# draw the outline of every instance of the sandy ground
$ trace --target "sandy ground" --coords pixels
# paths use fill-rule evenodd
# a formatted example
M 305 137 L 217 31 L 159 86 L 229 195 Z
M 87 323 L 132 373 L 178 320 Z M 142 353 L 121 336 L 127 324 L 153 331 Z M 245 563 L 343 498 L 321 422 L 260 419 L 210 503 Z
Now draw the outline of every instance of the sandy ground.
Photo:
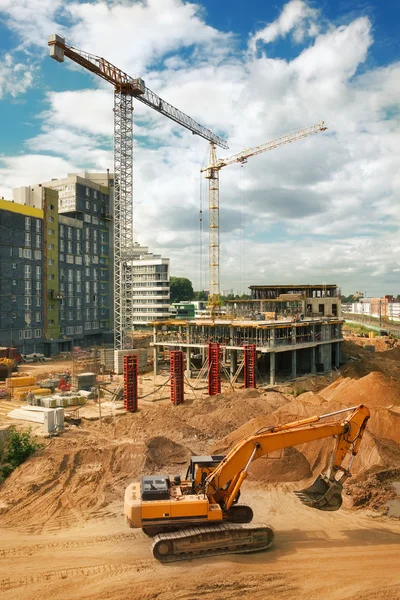
M 128 530 L 117 508 L 115 515 L 103 520 L 90 521 L 82 527 L 31 537 L 20 531 L 3 531 L 0 542 L 0 587 L 2 600 L 63 600 L 67 598 L 77 600 L 153 600 L 235 599 L 239 597 L 264 600 L 268 598 L 328 600 L 400 600 L 400 522 L 383 517 L 375 518 L 367 514 L 344 509 L 334 513 L 324 513 L 305 507 L 289 490 L 279 489 L 264 491 L 250 485 L 245 489 L 244 500 L 253 505 L 256 522 L 267 522 L 275 528 L 276 536 L 273 548 L 263 553 L 197 560 L 163 566 L 152 558 L 149 539 L 139 531 Z
M 102 422 L 83 419 L 81 426 L 73 426 L 60 437 L 45 441 L 47 446 L 12 474 L 0 488 L 0 596 L 2 600 L 236 600 L 240 597 L 255 600 L 277 599 L 300 600 L 400 600 L 400 519 L 391 518 L 370 510 L 350 508 L 354 497 L 345 496 L 344 508 L 334 513 L 316 511 L 304 506 L 291 491 L 303 486 L 295 481 L 319 472 L 326 455 L 326 447 L 316 443 L 286 455 L 260 459 L 243 487 L 242 500 L 254 509 L 255 524 L 267 523 L 276 530 L 275 544 L 265 553 L 203 559 L 161 566 L 151 555 L 151 541 L 139 530 L 129 530 L 122 516 L 123 491 L 127 483 L 144 473 L 183 472 L 190 453 L 200 454 L 236 441 L 236 437 L 275 421 L 282 422 L 320 412 L 323 405 L 335 409 L 354 403 L 365 403 L 371 408 L 372 414 L 362 449 L 354 465 L 355 482 L 370 474 L 400 467 L 400 379 L 397 366 L 400 352 L 396 350 L 377 356 L 352 345 L 350 353 L 356 357 L 345 368 L 347 377 L 340 377 L 319 393 L 307 392 L 297 397 L 280 391 L 247 390 L 210 398 L 197 397 L 181 406 L 173 407 L 164 398 L 169 388 L 160 389 L 155 396 L 141 401 L 139 414 L 104 417 Z M 143 393 L 155 388 L 152 378 L 143 376 Z M 167 379 L 160 376 L 158 385 Z

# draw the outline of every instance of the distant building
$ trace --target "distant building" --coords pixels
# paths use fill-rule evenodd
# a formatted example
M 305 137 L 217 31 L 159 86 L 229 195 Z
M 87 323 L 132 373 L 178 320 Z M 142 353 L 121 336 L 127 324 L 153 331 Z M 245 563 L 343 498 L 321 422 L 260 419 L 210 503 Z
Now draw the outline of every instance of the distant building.
M 391 320 L 400 321 L 400 303 L 391 295 L 387 295 L 381 298 L 363 298 L 358 301 L 346 306 L 346 311 L 353 314 L 357 314 L 369 316 L 377 318 L 385 317 Z
M 153 321 L 165 320 L 169 318 L 170 285 L 169 258 L 163 258 L 159 255 L 153 254 L 145 247 L 135 242 L 133 248 L 134 260 L 128 262 L 126 269 L 128 276 L 126 307 L 126 313 L 131 322 L 126 325 L 128 329 L 146 325 Z

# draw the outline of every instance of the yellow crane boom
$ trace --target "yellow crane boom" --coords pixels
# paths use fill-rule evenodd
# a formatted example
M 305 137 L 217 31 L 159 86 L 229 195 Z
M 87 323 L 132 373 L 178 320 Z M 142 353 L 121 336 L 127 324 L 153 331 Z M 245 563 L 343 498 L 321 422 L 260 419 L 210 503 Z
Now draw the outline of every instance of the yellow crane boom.
M 307 127 L 295 132 L 254 147 L 246 149 L 229 157 L 223 158 L 217 158 L 216 153 L 216 145 L 210 141 L 210 157 L 208 166 L 200 171 L 206 173 L 205 177 L 209 180 L 209 285 L 210 289 L 209 298 L 209 304 L 211 312 L 211 316 L 215 316 L 220 304 L 220 272 L 219 268 L 220 260 L 219 193 L 219 171 L 224 167 L 232 164 L 239 163 L 244 164 L 251 157 L 280 147 L 290 143 L 318 133 L 327 129 L 323 121 L 314 125 Z

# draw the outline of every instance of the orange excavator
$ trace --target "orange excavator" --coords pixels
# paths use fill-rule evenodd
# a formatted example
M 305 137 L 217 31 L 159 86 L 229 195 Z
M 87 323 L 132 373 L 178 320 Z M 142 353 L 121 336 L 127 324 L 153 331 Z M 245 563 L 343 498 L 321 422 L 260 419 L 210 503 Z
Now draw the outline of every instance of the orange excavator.
M 315 416 L 291 423 L 263 428 L 238 442 L 226 456 L 192 456 L 184 479 L 177 475 L 171 479 L 168 475 L 143 476 L 141 481 L 129 485 L 125 491 L 124 513 L 131 528 L 142 528 L 144 533 L 154 538 L 152 550 L 154 557 L 163 563 L 200 557 L 234 553 L 248 553 L 267 549 L 272 544 L 274 533 L 269 526 L 250 526 L 254 513 L 249 506 L 238 503 L 242 484 L 253 461 L 274 451 L 325 438 L 335 437 L 336 441 L 329 467 L 319 475 L 311 486 L 295 493 L 306 506 L 323 511 L 336 511 L 341 507 L 343 483 L 351 476 L 350 469 L 354 458 L 357 454 L 370 413 L 367 407 L 360 405 L 319 416 Z

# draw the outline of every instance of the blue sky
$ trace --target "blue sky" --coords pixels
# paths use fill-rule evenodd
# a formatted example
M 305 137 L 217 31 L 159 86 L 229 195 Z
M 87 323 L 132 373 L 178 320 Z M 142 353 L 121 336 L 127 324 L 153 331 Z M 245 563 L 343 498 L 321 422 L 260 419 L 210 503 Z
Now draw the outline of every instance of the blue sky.
M 221 287 L 239 289 L 251 284 L 334 281 L 347 293 L 360 288 L 371 294 L 400 293 L 399 178 L 399 112 L 400 72 L 397 26 L 400 20 L 400 3 L 391 1 L 325 0 L 316 1 L 206 0 L 197 3 L 180 0 L 103 0 L 99 1 L 39 0 L 0 0 L 0 101 L 1 105 L 0 196 L 12 198 L 12 188 L 41 182 L 76 171 L 112 169 L 112 88 L 71 63 L 58 64 L 48 57 L 47 36 L 57 31 L 84 50 L 103 56 L 132 75 L 144 77 L 149 88 L 203 124 L 226 137 L 231 149 L 219 153 L 226 156 L 325 119 L 329 131 L 251 159 L 245 167 L 233 166 L 221 171 Z M 206 217 L 207 187 L 199 172 L 207 160 L 207 142 L 194 137 L 140 104 L 135 107 L 135 226 L 137 241 L 171 258 L 171 273 L 190 277 L 196 286 L 207 281 L 206 226 L 203 233 L 203 257 L 199 255 L 199 208 L 201 195 Z

